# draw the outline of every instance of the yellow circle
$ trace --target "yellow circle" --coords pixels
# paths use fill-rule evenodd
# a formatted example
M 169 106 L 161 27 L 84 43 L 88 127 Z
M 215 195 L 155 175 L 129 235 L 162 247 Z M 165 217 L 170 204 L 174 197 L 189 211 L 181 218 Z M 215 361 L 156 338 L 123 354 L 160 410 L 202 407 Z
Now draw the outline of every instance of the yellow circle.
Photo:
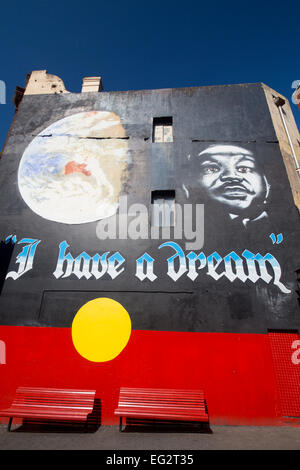
M 75 316 L 72 325 L 72 338 L 74 346 L 78 353 L 89 361 L 96 362 L 105 362 L 113 359 L 120 354 L 127 344 L 131 333 L 131 321 L 128 313 L 122 305 L 113 299 L 107 298 L 97 298 L 88 302 L 81 307 Z

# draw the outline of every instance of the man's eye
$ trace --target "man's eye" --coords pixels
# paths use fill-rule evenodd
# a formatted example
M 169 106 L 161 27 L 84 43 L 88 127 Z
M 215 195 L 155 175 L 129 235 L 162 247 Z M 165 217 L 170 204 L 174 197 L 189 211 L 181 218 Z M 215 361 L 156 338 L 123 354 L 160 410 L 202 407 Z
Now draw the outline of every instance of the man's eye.
M 217 173 L 219 171 L 219 167 L 217 166 L 206 166 L 208 167 L 204 167 L 203 172 L 205 174 L 210 174 Z
M 254 170 L 252 168 L 244 166 L 239 167 L 237 168 L 238 172 L 243 173 L 250 173 Z

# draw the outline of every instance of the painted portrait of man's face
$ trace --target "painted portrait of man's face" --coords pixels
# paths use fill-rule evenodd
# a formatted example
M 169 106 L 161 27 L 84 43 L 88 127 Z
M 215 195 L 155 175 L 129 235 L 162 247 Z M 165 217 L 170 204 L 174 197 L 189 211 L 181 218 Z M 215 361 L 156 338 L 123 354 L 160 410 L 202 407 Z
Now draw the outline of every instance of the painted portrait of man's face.
M 265 199 L 268 189 L 268 184 L 262 171 L 258 166 L 254 154 L 250 151 L 240 147 L 228 145 L 216 145 L 210 147 L 199 154 L 199 174 L 198 181 L 201 188 L 209 199 L 222 204 L 226 206 L 230 213 L 253 212 L 258 205 Z

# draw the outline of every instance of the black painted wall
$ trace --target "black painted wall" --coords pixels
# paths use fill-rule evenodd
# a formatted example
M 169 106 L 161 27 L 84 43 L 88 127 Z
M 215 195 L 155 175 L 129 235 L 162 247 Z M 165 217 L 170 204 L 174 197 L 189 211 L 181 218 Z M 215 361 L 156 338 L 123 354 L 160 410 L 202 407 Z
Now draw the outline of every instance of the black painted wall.
M 41 240 L 37 248 L 32 269 L 16 280 L 10 278 L 5 281 L 0 298 L 0 324 L 69 327 L 76 312 L 87 301 L 97 297 L 108 296 L 122 303 L 130 315 L 134 329 L 182 331 L 267 333 L 267 329 L 300 329 L 300 317 L 295 270 L 300 269 L 299 248 L 299 216 L 293 201 L 291 190 L 263 90 L 260 84 L 160 90 L 24 96 L 0 164 L 0 217 L 2 242 L 9 234 L 16 234 L 18 240 L 29 238 Z M 233 250 L 240 258 L 245 249 L 263 256 L 269 253 L 278 261 L 282 271 L 280 281 L 291 293 L 285 293 L 274 284 L 274 270 L 266 263 L 271 281 L 230 280 L 224 276 L 217 280 L 208 275 L 206 268 L 199 270 L 197 278 L 193 282 L 185 273 L 175 282 L 167 273 L 167 259 L 175 253 L 170 247 L 157 248 L 166 240 L 99 240 L 96 235 L 97 222 L 75 225 L 52 222 L 37 215 L 23 201 L 18 188 L 18 166 L 23 153 L 34 137 L 53 122 L 77 113 L 89 110 L 114 112 L 120 116 L 128 137 L 129 153 L 128 177 L 122 192 L 128 196 L 128 204 L 141 203 L 150 208 L 152 190 L 175 190 L 177 204 L 205 203 L 205 236 L 202 251 L 207 257 L 216 251 L 222 259 Z M 268 217 L 246 228 L 229 220 L 221 207 L 207 202 L 199 187 L 199 153 L 216 143 L 236 145 L 252 151 L 271 186 L 267 209 Z M 119 251 L 125 259 L 125 271 L 113 280 L 107 275 L 99 279 L 78 279 L 74 274 L 65 279 L 56 279 L 53 275 L 58 258 L 59 242 L 68 241 L 73 258 L 85 251 L 90 255 Z M 152 143 L 152 120 L 160 116 L 172 116 L 174 141 L 170 143 Z M 154 270 L 157 279 L 140 281 L 135 275 L 137 258 L 146 252 L 155 259 Z M 16 244 L 8 271 L 17 270 L 16 257 L 24 247 Z M 274 243 L 270 237 L 272 233 L 276 235 L 282 233 L 282 243 Z M 175 240 L 185 251 L 185 240 Z M 218 272 L 225 270 L 220 264 Z

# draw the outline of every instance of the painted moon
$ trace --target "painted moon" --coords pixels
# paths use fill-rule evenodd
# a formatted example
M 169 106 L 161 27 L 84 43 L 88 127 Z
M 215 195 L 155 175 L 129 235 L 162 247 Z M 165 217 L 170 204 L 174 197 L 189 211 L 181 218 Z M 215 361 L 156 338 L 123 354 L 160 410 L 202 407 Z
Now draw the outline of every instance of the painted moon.
M 52 124 L 36 136 L 25 150 L 20 162 L 18 174 L 18 185 L 22 197 L 31 210 L 43 218 L 53 221 L 69 224 L 78 224 L 92 222 L 114 215 L 117 211 L 120 192 L 122 188 L 122 182 L 126 176 L 128 152 L 128 146 L 125 130 L 118 115 L 112 112 L 94 111 L 75 114 L 60 120 Z

